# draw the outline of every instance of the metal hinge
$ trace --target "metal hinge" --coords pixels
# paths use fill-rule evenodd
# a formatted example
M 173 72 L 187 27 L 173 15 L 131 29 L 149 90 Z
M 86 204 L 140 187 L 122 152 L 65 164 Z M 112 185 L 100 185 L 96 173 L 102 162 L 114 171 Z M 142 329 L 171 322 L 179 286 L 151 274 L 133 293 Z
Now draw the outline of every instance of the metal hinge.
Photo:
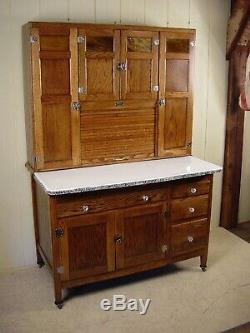
M 160 44 L 160 40 L 158 39 L 154 39 L 153 41 L 153 45 L 158 46 Z
M 87 89 L 84 87 L 79 87 L 78 90 L 79 93 L 82 94 L 86 94 L 87 93 Z
M 85 39 L 85 37 L 83 36 L 78 36 L 77 39 L 77 43 L 84 43 Z
M 64 267 L 63 266 L 59 266 L 58 268 L 57 266 L 57 273 L 62 274 L 64 273 Z
M 170 214 L 169 210 L 165 210 L 162 214 L 163 219 L 164 218 L 168 218 L 169 216 L 169 212 Z
M 39 162 L 40 161 L 40 157 L 38 155 L 34 155 L 33 158 L 33 163 L 35 164 Z
M 166 100 L 164 98 L 160 98 L 158 102 L 159 106 L 165 105 L 166 104 Z
M 57 227 L 55 230 L 55 234 L 57 238 L 59 238 L 63 236 L 64 235 L 64 231 L 62 227 Z
M 159 85 L 154 85 L 153 87 L 153 91 L 156 92 L 160 91 L 159 90 Z
M 196 41 L 191 41 L 190 44 L 191 47 L 195 47 L 196 45 Z
M 192 146 L 192 142 L 188 142 L 186 146 L 188 148 L 190 148 Z
M 72 109 L 75 111 L 80 111 L 81 105 L 81 103 L 79 102 L 73 102 L 72 105 Z
M 31 35 L 30 38 L 30 43 L 36 43 L 38 41 L 38 37 L 37 36 Z

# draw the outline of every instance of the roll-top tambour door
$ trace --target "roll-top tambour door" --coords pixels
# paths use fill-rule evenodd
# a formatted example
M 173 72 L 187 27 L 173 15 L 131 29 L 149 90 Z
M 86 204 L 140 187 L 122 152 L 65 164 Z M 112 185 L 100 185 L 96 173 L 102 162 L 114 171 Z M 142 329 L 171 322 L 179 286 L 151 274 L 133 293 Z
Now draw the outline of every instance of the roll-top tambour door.
M 195 38 L 194 31 L 184 32 L 160 32 L 160 50 L 159 71 L 160 91 L 158 125 L 158 156 L 176 156 L 187 155 L 191 153 L 192 137 L 192 82 L 193 56 L 195 43 L 194 38 Z
M 77 105 L 77 77 L 75 73 L 77 70 L 77 44 L 76 42 L 77 32 L 75 28 L 59 26 L 49 30 L 46 26 L 38 28 L 33 28 L 31 32 L 31 44 L 33 75 L 33 103 L 35 120 L 34 125 L 35 138 L 34 153 L 35 168 L 39 170 L 44 169 L 50 169 L 76 166 L 80 164 L 79 114 L 72 107 L 74 101 Z
M 121 84 L 121 99 L 138 99 L 138 101 L 142 99 L 157 99 L 159 86 L 158 79 L 158 54 L 159 36 L 158 32 L 150 31 L 143 31 L 121 30 L 121 57 L 120 62 Z
M 117 69 L 117 64 L 119 63 L 120 49 L 120 30 L 97 28 L 91 29 L 79 29 L 78 34 L 78 45 L 79 67 L 79 100 L 84 101 L 113 100 L 119 99 L 119 72 Z

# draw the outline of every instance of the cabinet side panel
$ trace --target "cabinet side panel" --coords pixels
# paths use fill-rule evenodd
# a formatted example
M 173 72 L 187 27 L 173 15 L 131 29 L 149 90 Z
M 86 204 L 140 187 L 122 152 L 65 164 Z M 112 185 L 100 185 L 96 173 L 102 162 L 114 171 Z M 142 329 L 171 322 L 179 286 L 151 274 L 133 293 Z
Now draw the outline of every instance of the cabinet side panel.
M 36 184 L 36 192 L 37 214 L 38 232 L 39 236 L 38 239 L 38 243 L 43 252 L 43 253 L 47 260 L 51 267 L 53 262 L 52 257 L 52 252 L 51 225 L 50 212 L 49 201 L 49 197 L 44 191 L 39 184 Z
M 26 127 L 27 154 L 27 161 L 32 168 L 34 168 L 34 161 L 33 157 L 34 153 L 33 149 L 34 145 L 33 120 L 33 114 L 32 91 L 32 75 L 31 52 L 31 48 L 30 37 L 31 25 L 28 23 L 22 27 L 22 41 L 23 63 L 23 75 L 24 97 L 25 123 Z

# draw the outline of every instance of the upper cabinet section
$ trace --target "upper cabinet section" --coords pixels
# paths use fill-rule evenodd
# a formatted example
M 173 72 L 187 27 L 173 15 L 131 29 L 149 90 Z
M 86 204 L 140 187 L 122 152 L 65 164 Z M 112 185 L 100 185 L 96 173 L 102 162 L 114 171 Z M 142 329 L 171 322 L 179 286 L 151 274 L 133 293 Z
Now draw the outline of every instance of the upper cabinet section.
M 171 28 L 159 28 L 140 26 L 106 25 L 66 23 L 47 23 L 33 22 L 25 26 L 26 74 L 25 84 L 29 86 L 26 90 L 26 122 L 28 161 L 33 170 L 46 170 L 70 168 L 86 165 L 93 165 L 188 155 L 191 153 L 192 131 L 192 84 L 193 58 L 195 42 L 195 30 Z

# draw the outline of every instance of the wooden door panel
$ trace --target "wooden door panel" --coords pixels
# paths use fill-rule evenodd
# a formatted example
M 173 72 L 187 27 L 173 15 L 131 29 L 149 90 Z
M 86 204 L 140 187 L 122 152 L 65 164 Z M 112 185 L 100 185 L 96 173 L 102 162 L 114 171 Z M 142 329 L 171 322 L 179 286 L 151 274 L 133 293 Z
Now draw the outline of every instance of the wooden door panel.
M 141 207 L 125 209 L 121 211 L 116 220 L 116 234 L 121 236 L 122 242 L 116 245 L 117 260 L 116 262 L 117 268 L 124 268 L 138 265 L 162 259 L 167 255 L 163 252 L 162 247 L 167 241 L 167 230 L 164 212 L 165 212 L 167 206 L 163 203 L 158 204 Z
M 77 62 L 76 59 L 77 55 L 76 50 L 77 45 L 76 40 L 76 28 L 68 28 L 62 31 L 52 31 L 33 29 L 31 34 L 38 39 L 32 46 L 32 57 L 34 88 L 33 93 L 34 97 L 35 129 L 35 141 L 36 167 L 37 170 L 59 168 L 79 165 L 79 122 L 77 113 L 71 109 L 71 102 L 77 102 L 77 97 L 75 94 L 78 84 L 75 74 Z
M 64 279 L 72 279 L 109 272 L 115 270 L 115 260 L 114 235 L 114 216 L 111 212 L 104 214 L 89 214 L 85 216 L 79 216 L 61 219 L 61 225 L 64 231 L 61 244 L 62 252 L 62 259 L 65 272 Z
M 82 42 L 79 43 L 78 51 L 79 57 L 79 98 L 81 101 L 116 100 L 120 98 L 119 89 L 119 73 L 117 69 L 117 65 L 120 57 L 120 31 L 111 29 L 80 29 L 78 33 L 80 38 L 82 38 Z
M 192 86 L 194 42 L 194 31 L 188 32 L 160 32 L 160 63 L 159 67 L 160 75 L 160 98 L 166 102 L 158 107 L 159 114 L 158 119 L 158 156 L 183 156 L 191 153 L 192 131 L 192 108 L 193 104 L 192 93 Z
M 126 65 L 126 69 L 121 72 L 121 99 L 157 99 L 158 93 L 158 46 L 156 41 L 158 40 L 158 32 L 142 31 L 135 31 L 121 30 L 121 62 Z

